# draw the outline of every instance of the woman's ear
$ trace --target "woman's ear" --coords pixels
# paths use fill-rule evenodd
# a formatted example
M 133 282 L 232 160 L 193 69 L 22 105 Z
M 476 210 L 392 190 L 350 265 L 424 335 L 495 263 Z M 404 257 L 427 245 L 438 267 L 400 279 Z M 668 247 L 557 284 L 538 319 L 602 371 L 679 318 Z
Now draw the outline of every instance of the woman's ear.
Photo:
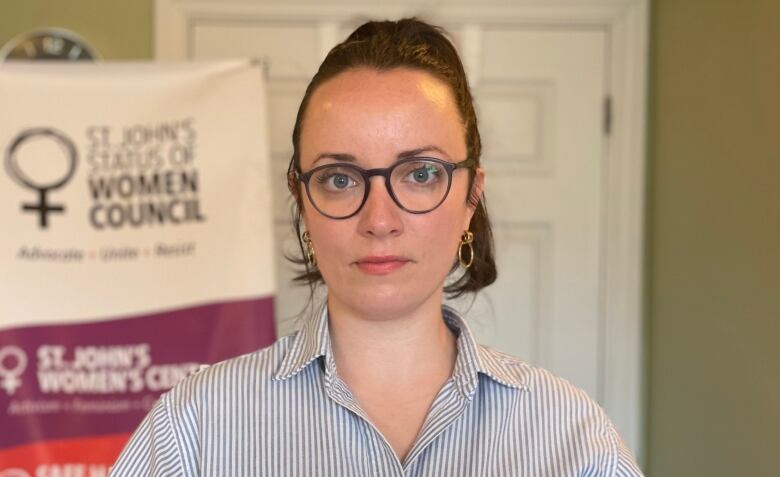
M 484 190 L 485 182 L 485 171 L 479 166 L 475 171 L 475 173 L 467 199 L 467 207 L 468 211 L 463 230 L 468 230 L 472 218 L 480 201 L 481 201 Z

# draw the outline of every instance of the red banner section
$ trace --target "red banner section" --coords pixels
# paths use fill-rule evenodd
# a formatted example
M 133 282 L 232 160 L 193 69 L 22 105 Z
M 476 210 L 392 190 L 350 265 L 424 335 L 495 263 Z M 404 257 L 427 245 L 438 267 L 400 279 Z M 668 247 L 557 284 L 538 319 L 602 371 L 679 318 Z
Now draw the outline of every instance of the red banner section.
M 76 438 L 48 441 L 43 441 L 11 448 L 0 450 L 0 477 L 99 477 L 107 475 L 108 468 L 118 456 L 125 443 L 131 434 L 127 433 L 94 437 Z

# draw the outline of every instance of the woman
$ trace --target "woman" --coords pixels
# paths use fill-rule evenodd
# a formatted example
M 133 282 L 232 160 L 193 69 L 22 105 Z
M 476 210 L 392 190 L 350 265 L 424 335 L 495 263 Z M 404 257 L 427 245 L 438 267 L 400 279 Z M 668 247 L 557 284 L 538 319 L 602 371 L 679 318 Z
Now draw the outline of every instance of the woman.
M 484 175 L 479 162 L 481 145 L 473 103 L 461 63 L 454 48 L 437 28 L 413 19 L 365 24 L 329 53 L 305 93 L 293 133 L 294 152 L 287 181 L 297 204 L 295 221 L 307 270 L 298 278 L 313 285 L 323 281 L 327 286 L 327 304 L 295 334 L 281 339 L 270 348 L 220 363 L 184 380 L 159 400 L 129 442 L 110 475 L 491 476 L 637 476 L 640 472 L 604 412 L 580 390 L 565 381 L 511 357 L 476 344 L 461 316 L 442 305 L 444 294 L 476 292 L 496 279 L 490 228 L 482 195 Z M 453 282 L 445 289 L 445 281 L 451 273 Z

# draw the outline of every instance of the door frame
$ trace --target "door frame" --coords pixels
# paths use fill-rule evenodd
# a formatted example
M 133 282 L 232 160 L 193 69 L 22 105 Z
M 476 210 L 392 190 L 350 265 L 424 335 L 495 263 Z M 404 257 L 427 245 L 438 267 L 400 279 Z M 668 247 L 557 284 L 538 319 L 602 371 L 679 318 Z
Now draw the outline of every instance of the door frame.
M 601 247 L 602 267 L 600 346 L 601 381 L 597 397 L 640 462 L 644 461 L 644 357 L 642 311 L 644 227 L 645 213 L 645 152 L 649 11 L 649 0 L 545 0 L 516 0 L 512 5 L 483 3 L 477 9 L 469 2 L 453 0 L 444 7 L 439 1 L 427 7 L 423 1 L 410 6 L 401 0 L 389 0 L 386 4 L 370 3 L 359 6 L 375 15 L 390 18 L 431 13 L 441 22 L 463 24 L 471 23 L 542 27 L 586 27 L 603 29 L 607 38 L 607 58 L 605 112 L 603 198 L 604 221 Z M 340 22 L 354 18 L 358 6 L 352 2 L 322 4 L 297 0 L 279 3 L 239 0 L 154 0 L 154 55 L 157 60 L 182 60 L 192 58 L 193 29 L 198 22 L 219 19 L 246 19 L 310 21 L 317 24 L 322 46 L 337 43 Z M 464 63 L 473 63 L 464 51 Z

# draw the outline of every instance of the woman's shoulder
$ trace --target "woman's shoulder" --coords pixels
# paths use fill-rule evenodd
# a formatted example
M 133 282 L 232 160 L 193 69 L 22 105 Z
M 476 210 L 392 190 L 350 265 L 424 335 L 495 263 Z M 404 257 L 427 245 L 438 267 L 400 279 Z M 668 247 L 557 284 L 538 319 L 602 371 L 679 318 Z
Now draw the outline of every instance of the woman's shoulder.
M 257 390 L 262 389 L 262 383 L 270 381 L 285 355 L 296 333 L 280 338 L 269 346 L 255 351 L 234 357 L 209 365 L 203 365 L 196 371 L 179 381 L 176 385 L 163 395 L 168 405 L 184 405 L 207 401 L 214 395 L 218 393 L 224 394 L 239 393 L 251 388 Z
M 587 449 L 593 459 L 600 460 L 603 465 L 614 469 L 614 475 L 638 476 L 642 474 L 613 424 L 599 403 L 584 390 L 567 379 L 541 367 L 531 365 L 518 358 L 485 346 L 480 346 L 480 357 L 489 376 L 496 380 L 492 373 L 518 388 L 523 395 L 518 399 L 505 399 L 496 401 L 511 403 L 514 408 L 510 414 L 503 408 L 502 413 L 515 416 L 515 421 L 528 441 L 538 440 L 555 447 L 562 453 L 573 455 Z
M 532 365 L 519 358 L 484 345 L 479 345 L 480 353 L 483 363 L 483 371 L 496 381 L 510 384 L 523 390 L 527 395 L 525 406 L 529 403 L 537 405 L 537 411 L 560 412 L 573 409 L 601 418 L 605 417 L 601 407 L 585 390 L 568 380 L 543 367 Z

